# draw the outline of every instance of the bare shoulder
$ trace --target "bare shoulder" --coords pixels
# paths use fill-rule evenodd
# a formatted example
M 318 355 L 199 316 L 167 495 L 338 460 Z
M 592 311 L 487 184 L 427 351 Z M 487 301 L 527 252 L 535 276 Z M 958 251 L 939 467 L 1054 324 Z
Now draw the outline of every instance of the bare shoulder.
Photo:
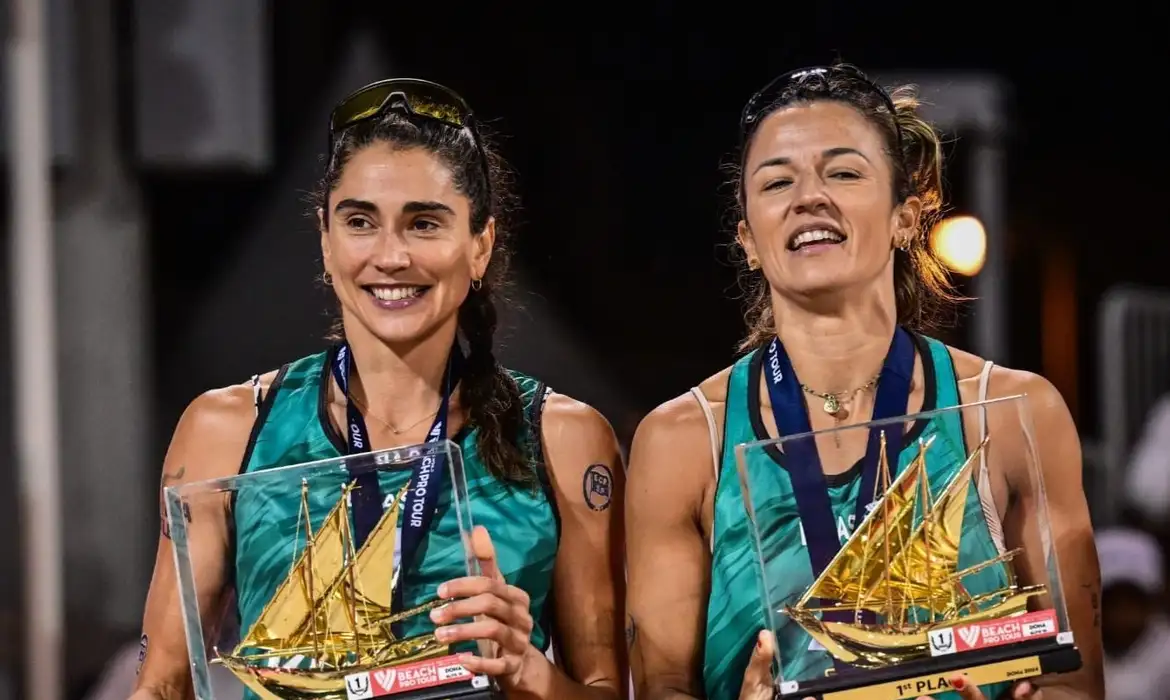
M 694 395 L 688 391 L 663 403 L 654 409 L 642 420 L 635 433 L 630 458 L 630 500 L 649 499 L 648 510 L 654 502 L 675 504 L 690 511 L 697 521 L 701 521 L 708 494 L 715 482 L 714 474 L 718 465 L 713 464 L 711 431 L 704 409 Z M 727 396 L 728 367 L 700 383 L 698 387 L 711 407 L 717 430 L 716 440 L 720 439 L 722 422 Z
M 622 498 L 624 482 L 624 471 L 617 439 L 609 421 L 591 405 L 563 394 L 551 393 L 546 399 L 541 422 L 545 459 L 550 480 L 562 507 L 580 513 L 608 510 L 611 503 Z
M 708 423 L 704 410 L 694 395 L 689 391 L 660 404 L 641 421 L 634 438 L 634 450 L 657 453 L 664 450 L 674 453 L 684 453 L 701 447 L 699 455 L 710 455 Z M 727 384 L 731 368 L 726 368 L 699 383 L 698 387 L 708 402 L 717 421 L 721 424 L 727 397 Z
M 553 392 L 546 398 L 541 421 L 543 434 L 546 442 L 590 442 L 615 440 L 611 424 L 599 411 L 589 404 L 564 394 Z
M 1033 449 L 1037 451 L 1041 469 L 1049 476 L 1077 484 L 1081 483 L 1082 457 L 1078 432 L 1069 408 L 1059 391 L 1049 380 L 1036 373 L 995 365 L 988 379 L 987 398 L 992 399 L 1026 396 L 1027 424 L 1036 439 L 1032 442 L 1021 429 L 1021 415 L 1016 409 L 1005 404 L 1004 410 L 989 409 L 987 413 L 988 431 L 1001 436 L 1008 449 L 1000 454 L 1022 455 Z M 975 355 L 951 348 L 963 404 L 979 401 L 978 387 L 985 360 Z M 1019 484 L 1030 478 L 1026 463 L 1009 460 L 1002 468 L 1009 482 Z M 964 419 L 974 421 L 977 414 L 973 413 Z M 992 464 L 1000 464 L 994 458 Z
M 183 481 L 200 480 L 233 474 L 239 468 L 256 416 L 256 391 L 252 380 L 237 384 L 209 390 L 196 397 L 185 409 L 176 426 L 166 458 L 168 464 L 178 463 L 178 467 L 183 473 Z M 261 396 L 266 395 L 278 373 L 274 370 L 258 377 Z
M 732 370 L 731 365 L 709 377 L 699 384 L 699 388 L 707 399 L 713 406 L 717 404 L 721 406 L 726 404 L 728 384 Z
M 1054 385 L 1043 376 L 1033 372 L 994 365 L 988 381 L 988 399 L 1025 395 L 1036 419 L 1041 419 L 1044 414 L 1068 414 L 1068 409 L 1062 396 Z M 986 361 L 982 357 L 954 348 L 948 347 L 955 364 L 955 370 L 964 404 L 978 401 L 978 384 Z

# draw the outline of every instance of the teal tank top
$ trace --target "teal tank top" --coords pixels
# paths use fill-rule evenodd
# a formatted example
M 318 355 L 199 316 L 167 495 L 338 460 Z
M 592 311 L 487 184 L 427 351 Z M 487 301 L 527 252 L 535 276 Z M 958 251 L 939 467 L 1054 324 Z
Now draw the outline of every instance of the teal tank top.
M 714 539 L 704 658 L 704 681 L 707 700 L 736 700 L 758 631 L 767 627 L 760 595 L 760 578 L 756 546 L 747 524 L 733 448 L 740 444 L 769 439 L 760 412 L 759 382 L 765 353 L 760 349 L 741 358 L 732 368 L 727 395 L 724 444 L 714 505 Z M 755 454 L 754 459 L 767 462 L 755 473 L 773 475 L 767 479 L 753 478 L 753 487 L 767 490 L 755 503 L 767 502 L 775 511 L 759 516 L 781 524 L 767 536 L 777 538 L 767 549 L 784 553 L 767 563 L 771 600 L 796 600 L 814 581 L 812 567 L 802 539 L 792 485 L 776 451 Z M 917 438 L 935 438 L 927 457 L 928 479 L 933 493 L 938 495 L 965 460 L 967 452 L 961 416 L 954 411 L 917 422 L 908 433 L 897 467 L 900 472 L 917 454 Z M 798 624 L 778 613 L 776 634 L 784 678 L 808 679 L 823 676 L 832 666 L 831 656 L 818 648 L 810 649 L 811 638 Z M 925 396 L 922 411 L 960 405 L 956 373 L 947 347 L 935 339 L 913 336 L 923 364 Z M 976 488 L 968 491 L 960 550 L 960 569 L 993 558 L 998 552 L 983 513 Z M 861 461 L 848 471 L 828 478 L 830 498 L 843 540 L 852 532 Z M 964 585 L 974 594 L 989 591 L 1007 583 L 1001 567 L 991 567 L 964 578 Z M 983 685 L 985 696 L 994 698 L 1011 684 Z M 939 699 L 957 700 L 957 694 L 949 692 L 933 696 Z
M 468 425 L 450 439 L 461 447 L 473 521 L 490 531 L 501 571 L 508 583 L 526 591 L 531 597 L 530 609 L 535 623 L 530 639 L 535 647 L 546 651 L 550 643 L 551 584 L 560 531 L 559 517 L 541 452 L 540 417 L 547 391 L 544 384 L 518 372 L 508 371 L 520 389 L 526 417 L 523 440 L 541 487 L 516 486 L 492 477 L 478 455 L 476 445 L 477 431 Z M 263 400 L 244 457 L 241 473 L 343 457 L 347 452 L 346 443 L 329 418 L 326 399 L 333 349 L 298 360 L 281 368 Z M 300 492 L 260 488 L 237 493 L 233 507 L 235 530 L 235 583 L 240 629 L 246 633 L 289 572 L 293 558 L 303 545 L 303 538 L 288 537 L 296 528 L 300 505 Z M 463 547 L 449 488 L 440 491 L 435 519 L 403 581 L 403 603 L 406 609 L 435 598 L 437 587 L 445 581 L 466 575 Z M 315 531 L 338 499 L 316 491 L 310 495 L 309 513 Z M 379 476 L 383 494 L 395 494 L 409 482 L 410 470 L 385 471 Z M 428 631 L 426 615 L 404 622 L 403 632 L 407 637 Z

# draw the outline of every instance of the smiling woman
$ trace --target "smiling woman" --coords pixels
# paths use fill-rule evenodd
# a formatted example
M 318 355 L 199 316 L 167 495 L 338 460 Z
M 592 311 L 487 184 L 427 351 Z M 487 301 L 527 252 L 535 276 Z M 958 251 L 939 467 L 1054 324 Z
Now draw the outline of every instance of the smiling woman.
M 616 439 L 607 421 L 591 407 L 550 390 L 537 379 L 499 366 L 492 351 L 496 320 L 495 294 L 504 281 L 507 186 L 500 163 L 463 99 L 443 86 L 412 79 L 392 79 L 367 86 L 340 102 L 331 119 L 328 162 L 315 202 L 326 279 L 341 309 L 332 347 L 240 385 L 209 392 L 192 402 L 177 428 L 163 469 L 167 485 L 338 457 L 347 454 L 445 439 L 460 444 L 477 529 L 472 544 L 485 576 L 462 578 L 462 560 L 426 550 L 403 553 L 401 610 L 438 596 L 452 601 L 430 613 L 442 643 L 495 642 L 499 656 L 467 660 L 468 670 L 495 676 L 509 697 L 602 700 L 625 695 L 625 647 L 618 642 L 623 617 L 622 510 L 609 506 L 622 498 L 624 481 Z M 200 539 L 198 569 L 205 609 L 226 597 L 228 582 L 234 578 L 242 627 L 250 628 L 289 570 L 269 553 L 284 535 L 271 523 L 272 508 L 297 512 L 299 495 L 290 493 L 286 503 L 235 503 L 233 541 L 196 520 L 189 526 L 189 539 Z M 143 626 L 153 645 L 142 666 L 136 700 L 190 697 L 190 681 L 170 541 L 163 532 Z M 358 545 L 395 499 L 376 496 L 405 490 L 410 473 L 359 477 L 353 500 L 353 532 Z M 450 525 L 456 514 L 439 506 L 433 517 Z M 556 667 L 544 655 L 555 638 Z M 325 512 L 329 504 L 311 504 L 310 511 Z M 438 589 L 411 582 L 441 581 Z
M 1048 492 L 1047 505 L 1064 581 L 1081 582 L 1085 594 L 1068 604 L 1084 665 L 1080 672 L 1010 687 L 966 685 L 963 698 L 1034 697 L 1035 686 L 1044 686 L 1045 698 L 1101 696 L 1101 660 L 1095 617 L 1098 587 L 1092 531 L 1081 483 L 1080 443 L 1067 408 L 1051 384 L 1037 375 L 1001 368 L 920 333 L 939 321 L 939 310 L 957 300 L 925 237 L 942 206 L 940 136 L 917 113 L 918 103 L 909 87 L 887 92 L 851 66 L 839 65 L 786 72 L 751 98 L 742 112 L 738 179 L 737 240 L 743 251 L 750 296 L 743 358 L 688 392 L 656 408 L 639 426 L 632 446 L 627 517 L 629 521 L 629 605 L 641 696 L 656 700 L 705 697 L 711 700 L 771 700 L 773 651 L 779 647 L 784 673 L 833 668 L 828 653 L 794 624 L 776 639 L 766 634 L 755 563 L 756 547 L 747 524 L 736 461 L 737 445 L 1018 394 L 1028 394 Z M 800 520 L 811 500 L 781 457 L 755 452 L 748 468 L 775 475 L 776 531 L 794 588 L 813 585 L 817 563 L 833 557 L 855 523 L 863 472 L 878 467 L 863 458 L 869 436 L 856 429 L 816 447 L 823 473 L 815 474 L 818 502 L 847 517 L 835 532 L 809 534 Z M 963 534 L 963 547 L 1015 547 L 1039 516 L 1037 504 L 1027 496 L 1026 459 L 1000 448 L 980 474 L 980 525 Z M 923 421 L 924 428 L 975 437 L 981 428 L 951 413 Z M 963 460 L 926 457 L 931 478 L 948 480 Z M 892 447 L 908 456 L 914 447 L 907 443 Z M 890 401 L 876 403 L 878 386 Z M 1003 428 L 988 420 L 989 433 Z

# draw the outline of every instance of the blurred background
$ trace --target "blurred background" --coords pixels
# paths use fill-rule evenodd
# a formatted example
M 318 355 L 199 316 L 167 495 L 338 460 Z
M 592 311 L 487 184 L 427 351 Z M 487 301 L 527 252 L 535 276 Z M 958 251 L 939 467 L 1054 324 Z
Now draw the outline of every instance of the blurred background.
M 158 537 L 158 473 L 169 436 L 184 405 L 204 390 L 237 382 L 323 347 L 331 303 L 317 282 L 321 253 L 304 197 L 320 173 L 328 110 L 337 99 L 369 81 L 388 76 L 420 76 L 452 86 L 500 133 L 524 200 L 515 244 L 517 290 L 502 340 L 502 360 L 602 409 L 626 443 L 645 412 L 730 363 L 742 328 L 739 293 L 726 251 L 733 229 L 721 165 L 734 153 L 738 110 L 755 89 L 783 70 L 843 58 L 885 83 L 915 81 L 949 139 L 947 177 L 953 217 L 933 237 L 973 301 L 943 339 L 1006 365 L 1043 373 L 1061 390 L 1078 423 L 1085 454 L 1085 482 L 1096 527 L 1127 525 L 1130 543 L 1161 533 L 1170 498 L 1170 324 L 1169 238 L 1164 216 L 1166 22 L 1135 2 L 1051 13 L 1016 5 L 817 2 L 793 4 L 639 2 L 608 9 L 595 4 L 383 3 L 309 0 L 12 0 L 4 4 L 3 108 L 6 197 L 0 256 L 0 481 L 0 630 L 0 700 L 77 698 L 132 682 L 141 611 Z M 1160 600 L 1164 568 L 1156 545 L 1121 545 L 1116 570 L 1149 601 Z M 61 629 L 62 664 L 30 658 L 28 626 Z M 55 591 L 29 596 L 27 581 L 50 581 L 62 576 L 61 604 L 47 609 Z M 47 668 L 60 669 L 61 694 L 41 686 Z

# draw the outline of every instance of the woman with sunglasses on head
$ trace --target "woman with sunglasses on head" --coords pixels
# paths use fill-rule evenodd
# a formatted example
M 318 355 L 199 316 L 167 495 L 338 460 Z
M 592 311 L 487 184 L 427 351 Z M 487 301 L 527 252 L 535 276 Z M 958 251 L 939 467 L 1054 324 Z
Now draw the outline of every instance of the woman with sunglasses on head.
M 342 309 L 336 345 L 243 384 L 209 392 L 192 402 L 177 426 L 164 466 L 163 486 L 450 438 L 461 447 L 475 529 L 471 543 L 484 575 L 466 577 L 461 542 L 426 529 L 412 538 L 404 524 L 401 543 L 403 611 L 437 597 L 451 602 L 430 612 L 440 643 L 461 646 L 483 640 L 499 649 L 494 658 L 472 658 L 463 663 L 470 672 L 494 676 L 509 699 L 603 700 L 626 695 L 625 648 L 619 643 L 624 599 L 621 511 L 623 470 L 613 429 L 598 412 L 521 373 L 501 368 L 492 352 L 497 319 L 493 295 L 503 281 L 505 192 L 500 160 L 487 145 L 465 101 L 446 88 L 424 81 L 397 79 L 371 84 L 342 101 L 331 116 L 329 162 L 315 199 L 326 278 Z M 288 557 L 265 556 L 273 549 L 293 551 L 287 533 L 271 523 L 273 509 L 297 513 L 299 494 L 290 492 L 287 503 L 235 503 L 234 537 L 211 519 L 189 518 L 203 610 L 225 603 L 233 580 L 243 629 L 249 629 L 288 572 Z M 164 528 L 145 614 L 143 663 L 134 700 L 192 697 L 170 536 Z M 393 494 L 409 484 L 404 510 L 429 513 L 442 532 L 457 532 L 454 508 L 433 502 L 410 506 L 417 493 L 451 489 L 440 468 L 428 476 L 432 489 L 415 489 L 419 474 L 403 471 L 359 480 L 352 504 L 355 539 L 394 502 Z M 554 638 L 558 665 L 545 655 Z M 332 506 L 310 503 L 312 513 Z
M 786 73 L 754 96 L 743 112 L 738 190 L 738 237 L 753 290 L 741 360 L 655 410 L 640 424 L 631 450 L 627 505 L 629 581 L 627 635 L 633 637 L 639 699 L 772 700 L 772 662 L 777 644 L 787 677 L 821 675 L 833 662 L 797 625 L 782 625 L 777 638 L 765 630 L 754 544 L 747 520 L 733 448 L 740 444 L 1020 394 L 1029 395 L 1047 490 L 1048 509 L 1072 624 L 1084 665 L 1078 673 L 978 688 L 957 677 L 947 698 L 1099 698 L 1103 694 L 1097 613 L 1099 579 L 1090 521 L 1081 484 L 1081 458 L 1077 432 L 1060 394 L 1042 377 L 997 366 L 921 334 L 955 296 L 925 237 L 941 206 L 941 149 L 937 132 L 917 115 L 917 100 L 907 87 L 888 94 L 851 66 L 838 65 Z M 1038 508 L 1025 484 L 1027 460 L 1001 451 L 987 459 L 985 514 L 963 535 L 963 547 L 991 553 L 1018 546 L 1023 532 L 1037 528 Z M 847 512 L 845 533 L 865 516 L 855 517 L 867 461 L 865 430 L 818 447 L 820 466 L 809 466 L 812 483 L 829 496 L 825 516 L 831 524 Z M 814 584 L 814 561 L 829 561 L 847 536 L 798 525 L 806 513 L 793 471 L 779 470 L 776 480 L 792 493 L 774 495 L 792 514 L 772 536 L 785 538 L 794 591 Z M 947 434 L 951 443 L 980 429 L 951 412 L 918 422 L 913 429 Z M 965 455 L 935 452 L 926 459 L 932 477 L 957 470 Z M 1044 568 L 1043 553 L 1036 547 L 1022 555 L 1031 571 Z M 770 456 L 760 455 L 760 469 L 779 469 Z

